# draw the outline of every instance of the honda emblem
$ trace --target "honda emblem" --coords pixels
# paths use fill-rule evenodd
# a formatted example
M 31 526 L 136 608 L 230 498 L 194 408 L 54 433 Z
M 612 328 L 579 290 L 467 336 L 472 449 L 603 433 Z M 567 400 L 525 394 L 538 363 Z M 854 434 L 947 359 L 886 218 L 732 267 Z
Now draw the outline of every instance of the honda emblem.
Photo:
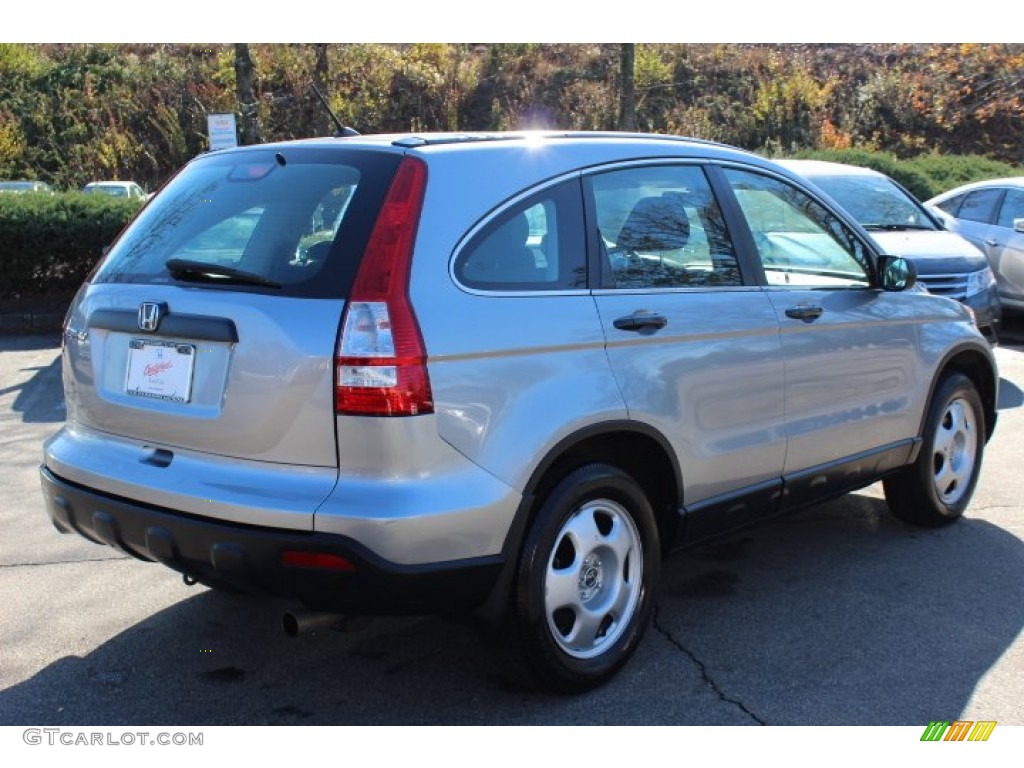
M 140 330 L 150 332 L 156 331 L 159 325 L 165 306 L 161 304 L 152 302 L 144 302 L 139 306 L 138 315 L 138 325 Z

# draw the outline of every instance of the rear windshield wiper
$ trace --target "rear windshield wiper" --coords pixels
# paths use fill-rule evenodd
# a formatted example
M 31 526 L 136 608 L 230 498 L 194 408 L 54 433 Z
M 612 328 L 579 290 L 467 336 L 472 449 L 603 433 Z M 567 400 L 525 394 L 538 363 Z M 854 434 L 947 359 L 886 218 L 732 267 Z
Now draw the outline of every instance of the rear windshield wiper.
M 281 288 L 281 284 L 273 280 L 257 274 L 233 268 L 228 266 L 181 259 L 170 259 L 164 263 L 171 276 L 178 280 L 203 282 L 244 284 L 275 288 Z
M 894 231 L 917 230 L 933 230 L 934 227 L 923 225 L 895 223 L 886 224 L 878 223 L 869 223 L 861 225 L 868 230 Z

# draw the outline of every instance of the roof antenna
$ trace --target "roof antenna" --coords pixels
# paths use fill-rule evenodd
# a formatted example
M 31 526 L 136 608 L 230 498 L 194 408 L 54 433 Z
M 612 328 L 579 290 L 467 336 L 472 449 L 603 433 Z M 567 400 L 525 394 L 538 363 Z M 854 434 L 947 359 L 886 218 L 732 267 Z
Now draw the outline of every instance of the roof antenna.
M 333 133 L 334 137 L 344 137 L 360 135 L 358 131 L 350 127 L 343 125 L 339 119 L 331 109 L 327 101 L 315 84 L 311 83 L 309 87 L 314 92 L 338 129 Z

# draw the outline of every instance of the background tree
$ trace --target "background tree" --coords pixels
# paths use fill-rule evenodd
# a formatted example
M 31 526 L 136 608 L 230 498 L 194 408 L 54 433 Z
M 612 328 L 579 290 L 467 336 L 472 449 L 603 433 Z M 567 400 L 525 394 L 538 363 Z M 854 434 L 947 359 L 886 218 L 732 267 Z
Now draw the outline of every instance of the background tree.
M 255 90 L 255 71 L 248 45 L 244 43 L 235 43 L 234 48 L 234 64 L 236 83 L 236 94 L 240 118 L 239 125 L 240 141 L 243 145 L 263 142 L 260 124 L 259 104 Z
M 242 143 L 329 135 L 334 128 L 308 87 L 317 82 L 342 122 L 362 132 L 539 128 L 613 130 L 621 127 L 702 137 L 764 152 L 849 148 L 887 152 L 900 159 L 956 152 L 1019 165 L 1024 155 L 1024 45 L 531 44 L 355 44 L 134 45 L 0 44 L 0 177 L 38 178 L 66 190 L 100 178 L 130 178 L 153 190 L 183 163 L 208 148 L 206 115 L 216 112 L 238 112 Z M 628 107 L 629 56 L 632 60 L 633 108 Z M 949 176 L 975 172 L 961 168 Z
M 635 78 L 635 43 L 623 43 L 621 47 L 620 60 L 620 94 L 619 101 L 620 105 L 618 126 L 619 130 L 632 131 L 636 129 Z

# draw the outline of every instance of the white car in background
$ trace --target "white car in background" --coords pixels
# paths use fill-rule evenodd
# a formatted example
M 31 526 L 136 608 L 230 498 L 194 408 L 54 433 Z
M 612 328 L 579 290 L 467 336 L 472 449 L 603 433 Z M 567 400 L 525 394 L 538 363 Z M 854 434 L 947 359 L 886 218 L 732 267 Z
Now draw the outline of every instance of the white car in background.
M 148 195 L 136 182 L 130 181 L 100 181 L 87 184 L 82 191 L 87 194 L 103 194 L 115 197 L 126 197 L 132 199 L 144 200 L 148 199 Z

